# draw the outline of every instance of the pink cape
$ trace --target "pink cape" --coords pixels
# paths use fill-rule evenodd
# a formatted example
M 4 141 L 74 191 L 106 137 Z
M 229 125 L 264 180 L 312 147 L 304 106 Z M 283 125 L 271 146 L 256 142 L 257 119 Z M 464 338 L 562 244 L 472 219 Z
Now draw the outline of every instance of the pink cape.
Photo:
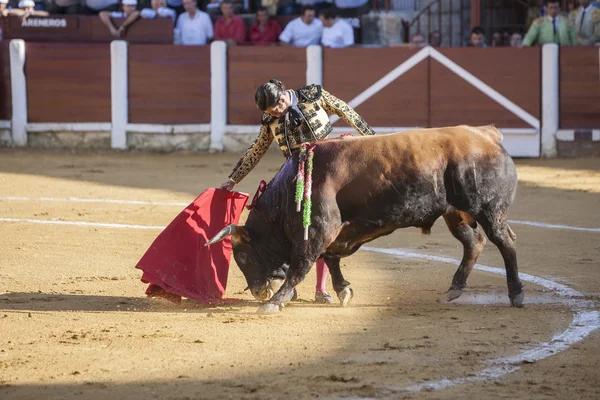
M 141 282 L 150 283 L 145 293 L 149 296 L 163 297 L 178 304 L 183 296 L 204 303 L 221 303 L 226 289 L 232 246 L 230 237 L 208 247 L 203 246 L 223 228 L 230 224 L 237 224 L 248 198 L 247 194 L 212 188 L 203 192 L 170 223 L 158 236 L 135 267 L 143 271 Z

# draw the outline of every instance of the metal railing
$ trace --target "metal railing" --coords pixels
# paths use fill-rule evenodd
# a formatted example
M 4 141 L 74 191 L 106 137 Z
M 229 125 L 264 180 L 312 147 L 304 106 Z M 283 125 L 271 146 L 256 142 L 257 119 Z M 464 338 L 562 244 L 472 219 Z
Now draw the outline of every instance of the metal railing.
M 458 4 L 459 26 L 459 30 L 461 39 L 464 29 L 464 17 L 470 13 L 470 0 L 432 0 L 418 12 L 416 16 L 410 21 L 403 21 L 404 41 L 409 43 L 410 39 L 410 30 L 416 25 L 416 34 L 421 34 L 425 36 L 426 40 L 435 31 L 439 31 L 442 36 L 445 16 L 447 23 L 447 36 L 449 46 L 454 46 L 455 42 L 453 36 L 453 29 L 455 29 L 453 22 L 453 14 L 454 6 Z M 422 21 L 425 17 L 427 21 L 427 27 L 428 31 L 426 36 L 421 30 Z M 447 14 L 443 16 L 443 5 L 446 5 Z M 437 29 L 431 29 L 436 24 L 431 24 L 437 20 Z M 462 40 L 456 45 L 461 45 Z

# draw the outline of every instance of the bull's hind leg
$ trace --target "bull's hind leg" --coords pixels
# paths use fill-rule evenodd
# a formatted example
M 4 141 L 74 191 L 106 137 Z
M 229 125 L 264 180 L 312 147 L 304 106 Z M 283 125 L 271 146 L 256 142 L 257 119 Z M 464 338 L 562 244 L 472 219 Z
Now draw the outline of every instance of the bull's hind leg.
M 504 218 L 498 218 L 497 215 L 485 215 L 476 219 L 482 226 L 488 237 L 498 248 L 503 258 L 505 265 L 509 298 L 512 306 L 521 307 L 524 299 L 524 295 L 522 290 L 523 286 L 518 275 L 518 269 L 516 249 L 516 236 Z
M 339 300 L 342 307 L 344 307 L 349 303 L 353 296 L 353 291 L 351 287 L 349 282 L 345 280 L 342 274 L 340 266 L 340 258 L 325 257 L 325 261 L 328 267 L 331 274 L 333 287 L 337 294 Z
M 467 279 L 473 268 L 486 242 L 485 237 L 479 229 L 473 217 L 469 214 L 452 209 L 443 215 L 445 221 L 452 235 L 460 241 L 463 245 L 463 258 L 453 278 L 451 286 L 447 294 L 447 300 L 452 301 L 460 296 L 466 284 Z

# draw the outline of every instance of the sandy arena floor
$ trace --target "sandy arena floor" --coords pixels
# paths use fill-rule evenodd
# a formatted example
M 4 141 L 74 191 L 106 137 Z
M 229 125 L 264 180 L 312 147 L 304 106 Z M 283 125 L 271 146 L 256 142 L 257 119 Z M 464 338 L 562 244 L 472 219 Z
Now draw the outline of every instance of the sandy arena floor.
M 517 160 L 521 183 L 510 216 L 517 239 L 521 274 L 530 274 L 533 281 L 525 282 L 525 307 L 518 309 L 509 307 L 505 278 L 491 271 L 474 270 L 466 292 L 454 303 L 443 301 L 456 267 L 436 257 L 461 258 L 462 248 L 439 220 L 429 238 L 408 228 L 368 244 L 370 248 L 404 250 L 403 256 L 363 250 L 342 262 L 345 276 L 352 284 L 356 295 L 349 308 L 313 304 L 315 272 L 299 287 L 299 300 L 277 315 L 263 316 L 255 313 L 259 305 L 244 289 L 245 281 L 232 260 L 227 295 L 244 301 L 229 306 L 205 307 L 184 299 L 181 305 L 145 297 L 140 271 L 133 267 L 161 230 L 36 223 L 27 220 L 60 221 L 165 226 L 182 210 L 180 205 L 131 204 L 45 200 L 39 198 L 77 198 L 189 203 L 200 193 L 225 181 L 238 155 L 78 153 L 1 149 L 0 155 L 0 399 L 204 399 L 355 398 L 489 399 L 600 398 L 600 267 L 600 159 L 562 160 Z M 283 160 L 280 154 L 270 153 L 236 190 L 253 194 L 260 179 L 270 180 Z M 488 242 L 479 264 L 504 269 L 498 250 Z M 566 227 L 524 225 L 527 221 Z M 568 227 L 593 228 L 588 230 L 573 230 Z

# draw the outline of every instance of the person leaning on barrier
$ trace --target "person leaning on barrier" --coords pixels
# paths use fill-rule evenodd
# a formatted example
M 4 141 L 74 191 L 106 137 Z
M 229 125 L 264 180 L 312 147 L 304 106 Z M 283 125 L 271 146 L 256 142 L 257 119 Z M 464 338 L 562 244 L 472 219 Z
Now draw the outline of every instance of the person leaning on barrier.
M 140 13 L 141 18 L 145 19 L 166 18 L 171 18 L 174 24 L 176 19 L 176 12 L 174 9 L 167 7 L 166 0 L 151 0 L 151 8 L 143 8 Z
M 140 12 L 136 10 L 137 0 L 122 0 L 122 11 L 100 11 L 99 16 L 100 20 L 107 26 L 112 36 L 123 38 L 125 35 L 128 28 L 136 21 L 140 18 Z M 118 28 L 113 24 L 112 18 L 126 18 Z
M 241 158 L 229 176 L 229 179 L 220 186 L 221 189 L 230 190 L 245 177 L 258 163 L 267 151 L 275 138 L 283 155 L 287 158 L 298 152 L 302 144 L 314 142 L 327 137 L 332 131 L 332 126 L 329 119 L 329 114 L 336 114 L 352 127 L 361 135 L 374 135 L 375 133 L 362 117 L 355 112 L 350 106 L 323 89 L 320 85 L 310 85 L 294 90 L 287 90 L 281 81 L 272 79 L 257 88 L 255 95 L 255 105 L 262 113 L 261 126 L 258 137 Z M 334 300 L 325 290 L 326 277 L 328 270 L 322 259 L 317 262 L 317 282 L 315 294 L 315 301 L 322 303 L 330 303 Z
M 35 10 L 35 2 L 32 0 L 21 0 L 18 4 L 18 9 L 13 8 L 7 12 L 7 15 L 19 16 L 22 21 L 26 19 L 31 16 L 48 16 L 49 14 L 47 11 Z

